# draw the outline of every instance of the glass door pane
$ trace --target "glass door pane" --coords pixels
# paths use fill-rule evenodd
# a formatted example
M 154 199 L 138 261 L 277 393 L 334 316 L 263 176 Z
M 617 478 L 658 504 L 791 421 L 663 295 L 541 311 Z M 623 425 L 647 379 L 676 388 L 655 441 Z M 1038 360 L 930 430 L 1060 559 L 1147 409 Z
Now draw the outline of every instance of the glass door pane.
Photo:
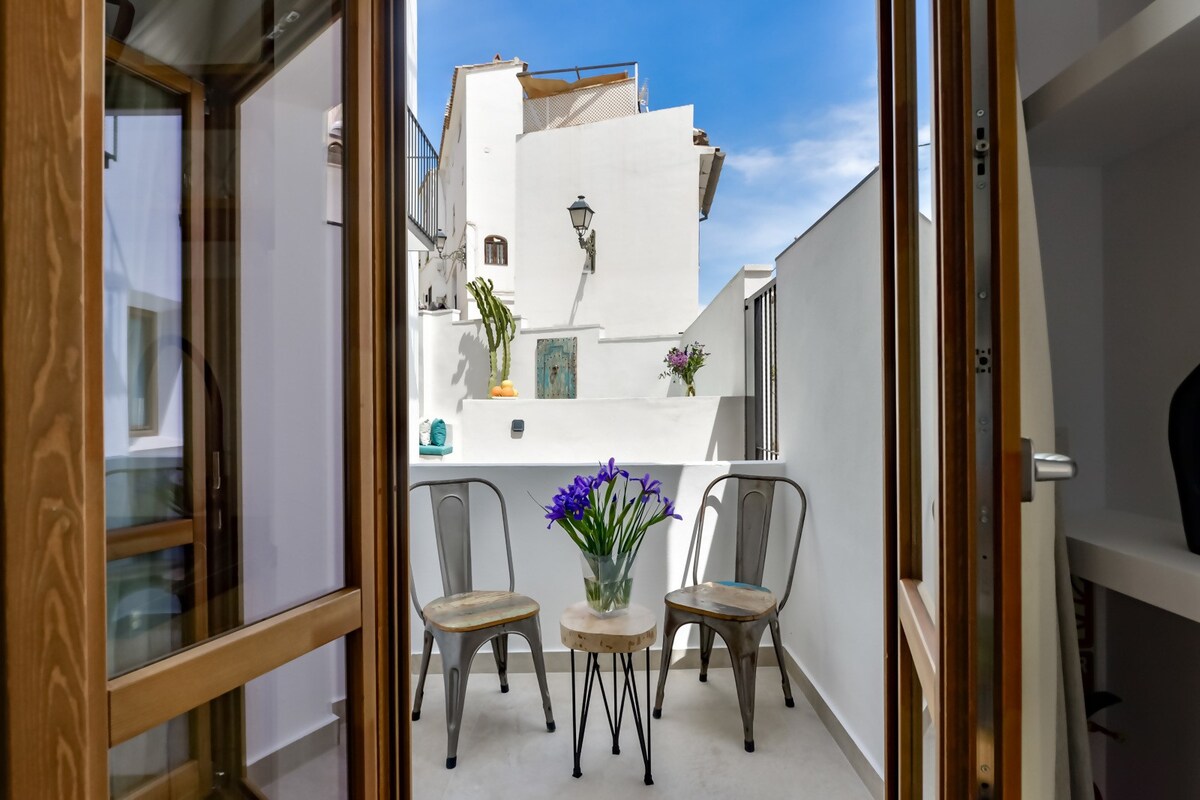
M 165 3 L 135 8 L 132 19 L 108 20 L 106 71 L 104 206 L 104 402 L 107 514 L 108 673 L 135 681 L 140 668 L 236 628 L 251 625 L 345 587 L 347 568 L 345 361 L 348 348 L 343 203 L 343 4 L 334 0 L 300 0 L 281 11 L 266 3 Z M 168 796 L 347 797 L 345 655 L 341 641 L 303 655 L 244 687 L 116 745 L 109 756 L 112 796 Z M 320 769 L 297 777 L 310 760 Z
M 347 760 L 345 648 L 343 640 L 336 640 L 252 681 L 238 689 L 110 749 L 109 753 L 110 793 L 111 798 L 250 797 L 283 800 L 302 798 L 333 800 L 349 797 Z M 217 721 L 212 730 L 215 747 L 201 756 L 189 749 L 189 732 L 197 719 Z M 238 714 L 236 727 L 222 726 L 218 721 L 232 719 L 230 712 Z M 245 728 L 241 728 L 240 715 L 245 715 Z
M 917 169 L 916 302 L 917 306 L 915 335 L 917 339 L 919 400 L 920 507 L 920 593 L 933 618 L 937 619 L 940 509 L 940 414 L 938 297 L 937 254 L 938 228 L 937 200 L 933 177 L 937 162 L 937 144 L 935 136 L 932 36 L 932 0 L 923 0 L 915 3 L 916 147 L 912 157 Z
M 126 672 L 219 633 L 266 618 L 345 586 L 344 354 L 347 342 L 343 315 L 345 268 L 341 213 L 343 34 L 336 3 L 311 3 L 272 22 L 261 38 L 245 38 L 246 26 L 261 22 L 258 16 L 175 4 L 135 19 L 124 43 L 109 41 L 106 75 L 105 230 L 105 434 L 109 544 L 109 673 Z

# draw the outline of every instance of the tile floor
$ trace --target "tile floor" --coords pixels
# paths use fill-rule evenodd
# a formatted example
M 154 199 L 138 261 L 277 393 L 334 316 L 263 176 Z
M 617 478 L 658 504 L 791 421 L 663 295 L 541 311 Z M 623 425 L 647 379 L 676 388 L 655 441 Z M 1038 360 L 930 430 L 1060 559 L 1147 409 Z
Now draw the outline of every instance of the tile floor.
M 556 733 L 546 732 L 534 674 L 510 674 L 511 692 L 501 695 L 495 674 L 473 672 L 469 684 L 456 770 L 446 770 L 444 702 L 440 675 L 429 675 L 421 720 L 413 725 L 413 772 L 416 800 L 495 800 L 499 798 L 556 798 L 621 800 L 625 798 L 810 798 L 822 800 L 870 800 L 870 795 L 803 695 L 796 691 L 796 708 L 785 708 L 776 668 L 760 668 L 757 690 L 756 753 L 745 754 L 736 695 L 731 671 L 711 668 L 708 683 L 699 683 L 697 670 L 672 669 L 661 720 L 653 720 L 652 734 L 654 786 L 645 786 L 636 733 L 626 712 L 619 755 L 611 755 L 611 740 L 598 696 L 593 706 L 585 740 L 580 779 L 572 778 L 570 673 L 550 673 L 549 682 L 557 727 Z M 639 692 L 644 688 L 645 672 L 639 669 Z M 651 687 L 656 687 L 657 672 L 651 672 Z

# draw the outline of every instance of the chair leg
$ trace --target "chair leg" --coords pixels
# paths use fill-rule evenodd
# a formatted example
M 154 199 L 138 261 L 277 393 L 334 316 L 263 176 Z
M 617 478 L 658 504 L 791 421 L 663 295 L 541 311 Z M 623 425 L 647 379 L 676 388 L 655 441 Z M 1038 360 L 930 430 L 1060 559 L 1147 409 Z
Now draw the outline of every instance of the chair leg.
M 674 638 L 678 630 L 683 623 L 669 606 L 665 615 L 663 631 L 663 640 L 660 661 L 659 677 L 653 715 L 656 719 L 661 718 L 661 711 L 664 697 L 666 681 L 669 669 Z
M 542 698 L 547 730 L 552 732 L 556 729 L 548 687 L 544 661 L 544 656 L 540 630 L 540 623 L 538 615 L 513 625 L 513 630 L 523 635 L 529 643 L 532 656 Z
M 474 655 L 474 649 L 466 650 L 460 637 L 452 636 L 446 641 L 438 641 L 443 658 L 443 673 L 445 692 L 448 743 L 446 765 L 447 769 L 454 769 L 457 761 L 457 749 L 471 663 Z
M 412 721 L 418 721 L 420 717 L 425 683 L 433 644 L 433 634 L 427 629 L 424 633 L 424 641 L 419 676 L 411 714 Z
M 727 638 L 723 636 L 729 649 L 743 725 L 745 751 L 753 753 L 755 748 L 753 728 L 754 724 L 755 694 L 755 686 L 758 656 L 758 644 L 762 631 L 761 627 L 742 624 L 735 627 Z
M 790 686 L 790 681 L 786 666 L 782 645 L 779 622 L 777 617 L 771 617 L 770 628 L 777 660 L 781 672 L 783 692 L 786 706 L 790 708 L 795 707 L 795 703 Z
M 501 690 L 502 693 L 507 693 L 509 689 L 507 674 L 508 634 L 502 634 L 492 639 L 491 644 L 495 661 L 497 666 Z
M 706 682 L 708 670 L 715 633 L 711 627 L 702 623 L 700 626 L 700 665 L 699 678 L 700 682 Z

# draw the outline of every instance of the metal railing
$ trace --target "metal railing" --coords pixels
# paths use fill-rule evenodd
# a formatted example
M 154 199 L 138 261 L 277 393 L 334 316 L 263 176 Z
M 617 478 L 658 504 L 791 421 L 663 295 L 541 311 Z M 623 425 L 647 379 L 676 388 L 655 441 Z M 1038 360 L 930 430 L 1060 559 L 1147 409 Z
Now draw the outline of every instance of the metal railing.
M 406 192 L 408 219 L 428 240 L 427 244 L 432 248 L 438 226 L 438 153 L 421 127 L 410 107 L 407 111 L 408 126 L 406 139 L 407 149 Z
M 780 454 L 778 435 L 776 287 L 776 280 L 772 280 L 746 301 L 746 346 L 748 390 L 746 400 L 747 460 L 778 460 Z

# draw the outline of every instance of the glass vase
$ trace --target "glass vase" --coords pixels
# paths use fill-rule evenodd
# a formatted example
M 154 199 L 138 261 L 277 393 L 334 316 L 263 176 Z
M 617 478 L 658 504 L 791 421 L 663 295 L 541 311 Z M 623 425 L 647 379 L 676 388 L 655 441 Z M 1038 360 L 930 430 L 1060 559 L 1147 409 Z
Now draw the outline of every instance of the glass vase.
M 609 617 L 627 613 L 632 587 L 635 557 L 633 553 L 617 553 L 598 556 L 580 551 L 586 599 L 590 611 L 598 617 Z

